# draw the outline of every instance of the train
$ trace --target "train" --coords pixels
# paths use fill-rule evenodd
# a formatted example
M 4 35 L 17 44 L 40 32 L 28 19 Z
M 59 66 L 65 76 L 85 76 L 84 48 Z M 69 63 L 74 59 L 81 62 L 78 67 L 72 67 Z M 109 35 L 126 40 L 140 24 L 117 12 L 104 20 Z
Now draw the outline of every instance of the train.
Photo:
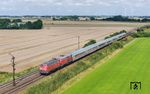
M 119 34 L 110 38 L 102 40 L 96 43 L 83 48 L 77 50 L 66 55 L 61 55 L 57 57 L 45 62 L 39 66 L 39 70 L 41 75 L 45 75 L 49 74 L 54 71 L 66 65 L 76 61 L 96 51 L 102 48 L 111 44 L 112 42 L 117 41 L 121 39 L 126 37 L 128 35 L 125 31 L 124 33 Z

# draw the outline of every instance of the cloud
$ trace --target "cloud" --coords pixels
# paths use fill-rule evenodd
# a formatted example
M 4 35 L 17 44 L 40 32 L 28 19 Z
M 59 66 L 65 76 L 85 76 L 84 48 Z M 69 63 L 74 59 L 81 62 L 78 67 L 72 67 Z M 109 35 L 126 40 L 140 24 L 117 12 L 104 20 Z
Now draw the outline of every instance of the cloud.
M 95 15 L 113 15 L 120 14 L 125 15 L 123 14 L 134 15 L 150 15 L 150 13 L 148 12 L 147 12 L 150 7 L 150 0 L 1 0 L 0 7 L 0 15 L 56 15 Z

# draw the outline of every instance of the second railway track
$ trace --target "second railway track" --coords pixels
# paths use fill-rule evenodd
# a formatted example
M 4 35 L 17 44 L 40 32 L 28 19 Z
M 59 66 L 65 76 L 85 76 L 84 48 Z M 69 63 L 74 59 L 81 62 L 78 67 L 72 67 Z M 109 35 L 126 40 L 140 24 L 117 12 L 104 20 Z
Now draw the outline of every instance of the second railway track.
M 12 85 L 12 81 L 9 82 L 0 86 L 0 94 L 17 94 L 18 91 L 33 83 L 45 77 L 45 76 L 40 75 L 38 71 L 31 73 L 24 76 L 16 79 L 16 86 L 14 86 Z

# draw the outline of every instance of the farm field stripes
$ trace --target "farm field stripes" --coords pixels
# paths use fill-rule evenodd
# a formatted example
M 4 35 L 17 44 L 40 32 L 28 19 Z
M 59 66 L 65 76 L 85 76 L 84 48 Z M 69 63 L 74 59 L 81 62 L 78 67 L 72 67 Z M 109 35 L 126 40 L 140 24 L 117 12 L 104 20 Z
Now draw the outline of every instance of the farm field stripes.
M 18 43 L 29 42 L 33 42 L 38 40 L 39 39 L 45 40 L 45 38 L 48 38 L 49 41 L 50 39 L 49 40 L 50 36 L 55 36 L 56 39 L 60 37 L 61 35 L 61 37 L 64 36 L 65 38 L 66 35 L 70 36 L 74 36 L 74 34 L 79 34 L 76 32 L 70 32 L 68 33 L 61 34 L 61 32 L 59 36 L 59 34 L 52 34 L 44 35 L 40 36 L 42 35 L 40 34 L 36 36 L 32 35 L 31 37 L 31 35 L 19 37 L 12 37 L 12 39 L 15 41 L 9 40 L 4 40 L 2 41 L 2 45 L 0 45 L 1 46 L 10 45 L 10 43 L 13 44 L 13 43 L 17 43 L 18 45 Z M 79 35 L 85 35 L 89 33 L 95 33 L 94 32 L 96 31 L 91 31 L 93 32 L 88 32 L 88 33 L 84 32 L 83 32 Z M 21 40 L 18 40 L 18 38 L 21 38 Z M 10 36 L 7 38 L 11 38 Z M 27 38 L 28 36 L 28 40 Z
M 46 51 L 52 50 L 57 48 L 61 48 L 58 46 L 58 47 L 54 44 L 58 43 L 56 44 L 59 45 L 63 43 L 65 44 L 64 45 L 64 46 L 67 45 L 74 43 L 78 43 L 76 42 L 77 38 L 76 37 L 72 37 L 67 39 L 66 37 L 66 40 L 61 40 L 61 39 L 57 41 L 53 42 L 55 41 L 52 41 L 48 43 L 43 43 L 46 45 L 39 45 L 31 47 L 28 48 L 28 47 L 25 49 L 21 49 L 19 50 L 19 49 L 17 46 L 16 50 L 17 48 L 18 50 L 12 51 L 14 50 L 12 49 L 8 49 L 11 51 L 9 52 L 14 52 L 14 54 L 17 53 L 21 53 L 18 55 L 24 54 L 24 58 L 27 58 L 25 57 L 27 53 L 28 54 L 35 51 L 37 50 L 35 49 L 39 50 L 39 48 L 46 48 L 42 50 L 44 51 L 41 52 L 39 53 L 43 53 L 45 51 L 48 52 Z M 90 39 L 91 38 L 91 34 L 90 36 L 88 36 L 81 41 L 86 42 L 86 39 Z M 30 55 L 34 56 L 35 55 L 33 54 L 38 55 L 38 51 L 37 53 L 33 53 L 27 56 L 30 57 Z M 96 33 L 96 35 L 94 33 L 94 36 L 92 35 L 93 38 L 95 38 L 93 37 L 98 35 L 100 35 Z M 72 43 L 70 42 L 67 44 L 64 43 L 68 43 L 66 42 L 68 41 L 74 41 Z M 49 47 L 53 47 L 53 49 L 49 49 Z M 3 53 L 8 54 L 9 51 Z M 0 56 L 1 57 L 3 57 L 3 55 Z M 33 42 L 32 44 L 34 45 Z M 3 60 L 2 58 L 1 61 Z M 24 47 L 23 45 L 22 47 Z M 55 45 L 52 45 L 53 44 Z
M 150 50 L 150 43 L 149 45 L 150 39 L 148 38 L 139 38 L 141 39 L 136 39 L 134 42 L 127 46 L 120 52 L 115 56 L 106 62 L 106 63 L 101 66 L 97 68 L 72 86 L 62 93 L 65 94 L 149 94 L 150 90 L 150 68 L 149 70 L 150 64 L 150 60 L 149 56 Z M 138 81 L 142 83 L 141 88 L 141 90 L 130 90 L 130 82 L 136 82 L 134 81 Z
M 17 49 L 15 51 L 17 50 L 17 51 L 20 50 L 24 49 L 31 48 L 43 45 L 48 45 L 50 43 L 54 43 L 59 42 L 70 39 L 76 38 L 77 40 L 77 36 L 74 36 L 72 32 L 72 36 L 70 33 L 69 37 L 66 38 L 65 36 L 63 37 L 61 36 L 63 38 L 59 38 L 60 36 L 56 37 L 55 39 L 49 38 L 46 36 L 47 38 L 48 39 L 44 38 L 41 37 L 40 41 L 37 39 L 39 38 L 37 38 L 33 40 L 22 42 L 22 41 L 18 43 L 14 43 L 16 42 L 10 44 L 9 42 L 9 45 L 3 45 L 5 46 L 1 45 L 2 49 L 0 49 L 1 50 L 0 54 L 11 52 L 12 52 L 15 50 L 13 49 Z M 86 36 L 90 35 L 89 38 L 91 38 L 91 35 L 89 34 L 96 35 L 100 35 L 101 32 L 94 32 L 96 31 L 92 32 L 83 34 L 80 34 L 80 35 L 83 39 L 84 40 L 88 38 Z M 51 41 L 52 40 L 54 41 Z
M 61 52 L 62 49 L 64 52 L 64 54 L 68 54 L 69 53 L 75 49 L 77 48 L 77 43 L 73 43 L 73 44 L 65 46 L 61 48 L 56 48 L 56 49 L 45 52 L 38 55 L 36 55 L 32 57 L 26 58 L 23 60 L 17 61 L 17 65 L 16 66 L 18 71 L 19 71 L 25 68 L 25 66 L 28 66 L 26 65 L 30 66 L 34 66 L 41 63 L 42 62 L 44 61 L 42 60 L 48 61 L 50 57 L 55 57 L 59 54 L 63 54 Z M 3 69 L 7 70 L 12 69 L 10 67 L 12 66 L 4 65 L 0 68 L 3 70 Z M 79 43 L 83 43 L 86 41 L 83 41 Z M 102 37 L 100 36 L 102 35 L 98 36 L 96 37 Z M 87 38 L 86 42 L 88 40 Z M 83 46 L 82 44 L 81 46 Z
M 117 27 L 124 26 L 132 27 L 139 26 L 139 27 L 146 24 L 148 23 L 135 23 L 121 22 L 114 22 L 100 21 L 91 21 L 93 22 L 87 21 L 54 21 L 48 22 L 50 21 L 44 21 L 45 23 L 45 28 L 48 28 L 50 26 L 59 27 L 57 26 L 66 27 L 70 26 L 75 27 L 115 27 L 119 26 Z

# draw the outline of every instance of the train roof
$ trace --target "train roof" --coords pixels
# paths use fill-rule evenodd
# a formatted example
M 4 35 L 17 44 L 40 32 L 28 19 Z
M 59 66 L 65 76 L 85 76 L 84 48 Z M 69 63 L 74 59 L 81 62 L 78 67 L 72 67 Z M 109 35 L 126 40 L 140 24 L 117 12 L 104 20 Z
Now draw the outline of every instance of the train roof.
M 71 53 L 73 56 L 78 54 L 81 53 L 82 53 L 86 51 L 99 45 L 109 41 L 117 38 L 126 34 L 127 33 L 123 33 L 119 34 L 110 38 L 103 40 L 100 41 L 96 43 L 91 45 L 84 48 L 82 48 Z
M 120 34 L 119 34 L 110 38 L 103 40 L 99 42 L 98 43 L 98 44 L 110 41 L 117 38 L 126 34 L 127 33 L 122 33 Z
M 82 48 L 71 53 L 72 55 L 76 55 L 77 54 L 82 53 L 90 49 L 95 47 L 96 45 L 97 44 L 93 44 L 84 48 Z
M 57 63 L 59 61 L 55 58 L 53 58 L 53 59 L 46 62 L 43 64 L 50 65 Z
M 61 55 L 55 58 L 60 59 L 65 58 L 69 56 L 71 56 L 71 54 L 66 54 L 68 55 Z

